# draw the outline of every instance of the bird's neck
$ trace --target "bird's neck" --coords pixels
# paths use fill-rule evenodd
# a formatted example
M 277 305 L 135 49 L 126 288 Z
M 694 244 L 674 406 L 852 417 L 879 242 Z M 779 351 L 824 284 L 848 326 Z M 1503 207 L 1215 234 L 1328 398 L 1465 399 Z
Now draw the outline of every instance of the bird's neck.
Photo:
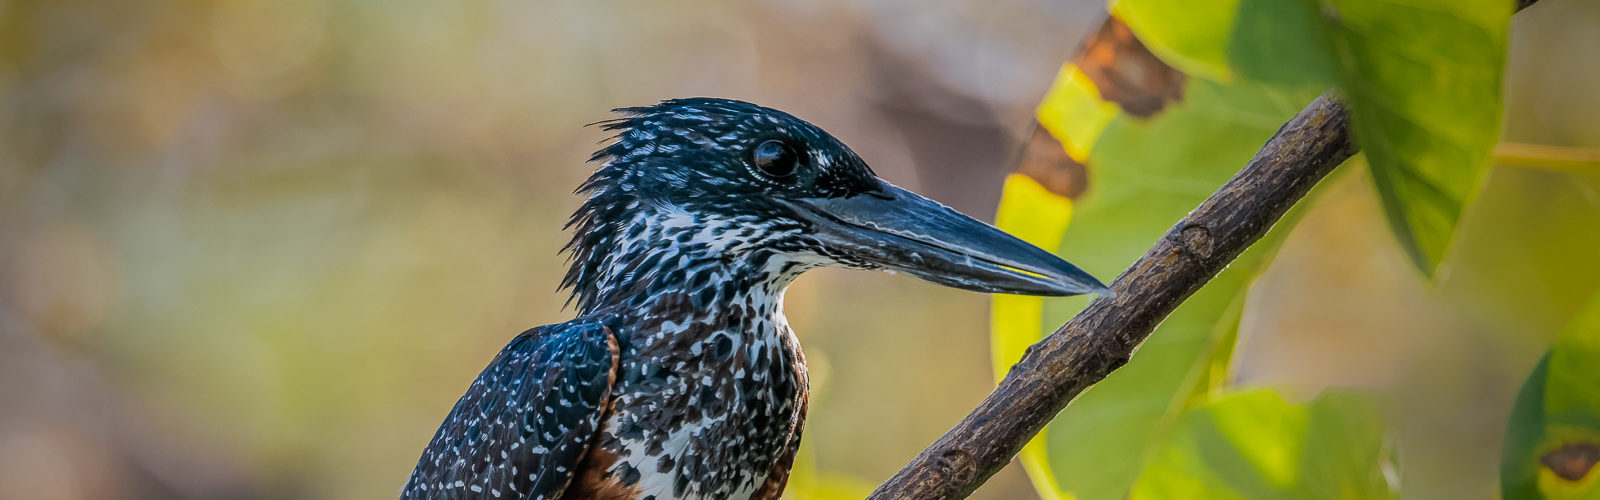
M 804 270 L 820 265 L 820 261 L 774 251 L 766 238 L 775 233 L 753 220 L 708 220 L 684 215 L 685 219 L 651 218 L 617 232 L 608 252 L 576 252 L 604 259 L 592 265 L 595 289 L 576 290 L 595 294 L 585 314 L 611 328 L 620 349 L 610 415 L 595 446 L 621 457 L 606 471 L 620 478 L 635 477 L 637 490 L 659 498 L 747 498 L 762 485 L 791 436 L 808 384 L 802 351 L 782 312 L 782 297 L 788 285 Z M 702 457 L 738 457 L 710 462 Z
M 768 317 L 781 315 L 782 294 L 797 276 L 806 270 L 822 266 L 824 262 L 774 251 L 762 244 L 766 234 L 753 220 L 712 218 L 664 209 L 636 217 L 631 224 L 618 226 L 598 247 L 578 254 L 590 261 L 573 263 L 586 268 L 590 278 L 579 284 L 578 297 L 589 297 L 581 306 L 581 313 L 588 314 L 601 310 L 621 311 L 678 320 L 705 319 L 726 314 Z

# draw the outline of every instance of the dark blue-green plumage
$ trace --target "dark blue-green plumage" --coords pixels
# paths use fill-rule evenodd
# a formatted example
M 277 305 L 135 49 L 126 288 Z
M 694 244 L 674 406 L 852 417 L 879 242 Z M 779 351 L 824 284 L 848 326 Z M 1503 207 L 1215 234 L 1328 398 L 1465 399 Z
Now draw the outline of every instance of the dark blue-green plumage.
M 592 323 L 571 322 L 531 329 L 515 337 L 487 367 L 446 417 L 404 488 L 403 496 L 432 498 L 469 493 L 508 498 L 554 498 L 567 487 L 576 472 L 576 466 L 592 443 L 615 376 L 617 353 L 615 339 L 605 327 Z
M 826 266 L 896 269 L 929 281 L 971 290 L 1060 295 L 1102 290 L 1104 286 L 1063 260 L 937 203 L 879 180 L 853 151 L 817 127 L 782 112 L 738 101 L 697 97 L 620 110 L 623 116 L 602 126 L 619 134 L 592 159 L 603 164 L 577 191 L 587 198 L 571 219 L 570 269 L 563 280 L 578 308 L 578 319 L 521 334 L 481 373 L 436 432 L 401 494 L 407 498 L 775 499 L 781 494 L 800 438 L 807 407 L 808 377 L 800 345 L 782 313 L 783 292 L 803 271 Z

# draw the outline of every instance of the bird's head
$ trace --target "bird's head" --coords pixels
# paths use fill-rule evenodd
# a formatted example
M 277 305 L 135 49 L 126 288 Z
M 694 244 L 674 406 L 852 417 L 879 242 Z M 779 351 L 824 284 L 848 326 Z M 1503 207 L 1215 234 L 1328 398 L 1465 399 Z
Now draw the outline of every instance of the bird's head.
M 603 165 L 577 191 L 589 197 L 569 223 L 577 232 L 567 248 L 574 262 L 563 285 L 573 288 L 580 307 L 593 301 L 603 282 L 654 268 L 640 260 L 672 258 L 673 248 L 697 248 L 723 259 L 754 257 L 790 272 L 828 265 L 899 271 L 945 286 L 988 292 L 1062 296 L 1105 291 L 1103 283 L 1057 256 L 943 205 L 883 181 L 848 147 L 816 126 L 780 111 L 734 100 L 695 98 L 668 100 L 654 106 L 618 109 L 622 117 L 601 123 L 603 129 L 617 131 L 616 139 L 592 157 Z

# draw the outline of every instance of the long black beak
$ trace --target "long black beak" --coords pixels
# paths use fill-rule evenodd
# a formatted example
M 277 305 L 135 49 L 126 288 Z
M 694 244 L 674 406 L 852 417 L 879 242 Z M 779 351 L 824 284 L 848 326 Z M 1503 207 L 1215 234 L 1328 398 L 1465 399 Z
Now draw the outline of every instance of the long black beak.
M 922 196 L 884 182 L 881 191 L 838 198 L 808 198 L 783 201 L 802 217 L 813 223 L 818 238 L 831 248 L 858 259 L 893 270 L 902 271 L 925 280 L 950 287 L 987 292 L 1058 296 L 1107 292 L 1107 288 L 1094 277 L 1051 253 L 1016 238 L 996 228 Z

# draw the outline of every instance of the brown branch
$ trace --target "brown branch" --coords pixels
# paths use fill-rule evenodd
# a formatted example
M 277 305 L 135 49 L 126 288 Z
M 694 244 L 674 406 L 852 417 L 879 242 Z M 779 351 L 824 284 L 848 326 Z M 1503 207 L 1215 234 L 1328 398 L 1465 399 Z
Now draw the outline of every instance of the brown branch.
M 1002 467 L 1074 397 L 1127 362 L 1134 350 L 1166 316 L 1258 239 L 1319 181 L 1356 151 L 1349 130 L 1345 106 L 1329 95 L 1323 95 L 1285 124 L 1245 167 L 1198 208 L 1185 217 L 1111 285 L 1114 295 L 1099 297 L 1065 325 L 1029 349 L 996 389 L 968 416 L 873 493 L 873 499 L 963 499 Z
M 1165 234 L 1155 245 L 1112 283 L 1113 295 L 1100 297 L 1055 332 L 1030 348 L 994 391 L 970 414 L 871 494 L 871 499 L 962 499 L 1006 465 L 1020 449 L 1081 392 L 1127 362 L 1135 349 L 1167 315 L 1261 237 L 1319 181 L 1356 152 L 1345 106 L 1329 94 L 1318 98 L 1282 127 L 1237 175 Z M 1519 11 L 1538 0 L 1516 0 Z

